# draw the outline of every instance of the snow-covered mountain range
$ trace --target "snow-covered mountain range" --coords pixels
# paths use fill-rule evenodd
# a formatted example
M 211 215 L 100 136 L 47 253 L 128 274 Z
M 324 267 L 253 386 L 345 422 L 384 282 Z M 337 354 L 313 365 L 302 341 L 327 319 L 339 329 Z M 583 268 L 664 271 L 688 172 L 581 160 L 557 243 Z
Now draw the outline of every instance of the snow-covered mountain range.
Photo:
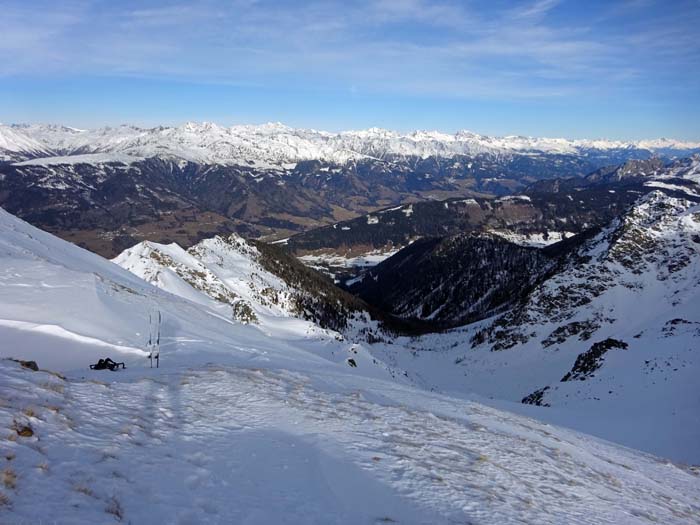
M 586 156 L 614 151 L 645 151 L 651 153 L 673 152 L 677 155 L 700 150 L 700 142 L 689 142 L 666 139 L 633 141 L 577 140 L 515 136 L 491 137 L 465 131 L 450 134 L 433 131 L 418 131 L 403 133 L 376 128 L 335 133 L 305 129 L 295 129 L 279 123 L 225 127 L 212 123 L 188 123 L 178 127 L 141 128 L 127 125 L 89 130 L 84 130 L 58 125 L 0 125 L 0 157 L 9 160 L 29 160 L 33 163 L 103 162 L 110 160 L 125 162 L 156 156 L 209 164 L 264 166 L 283 166 L 301 161 L 314 160 L 341 164 L 365 158 L 383 159 L 397 157 L 415 157 L 420 158 L 489 155 L 535 155 L 540 154 Z M 39 162 L 38 157 L 50 157 Z
M 694 523 L 700 509 L 700 452 L 700 357 L 700 153 L 670 161 L 699 145 L 673 142 L 617 143 L 416 132 L 404 135 L 381 130 L 332 134 L 273 125 L 224 128 L 211 124 L 189 124 L 178 128 L 81 130 L 55 126 L 1 126 L 0 203 L 77 241 L 104 242 L 113 262 L 61 240 L 0 209 L 0 357 L 36 360 L 43 371 L 0 358 L 0 427 L 8 451 L 0 455 L 0 522 L 47 520 L 200 523 L 328 522 L 329 515 L 338 523 Z M 319 264 L 315 248 L 331 251 L 342 246 L 351 256 L 398 252 L 365 275 L 371 294 L 355 298 L 295 259 L 287 249 L 306 251 L 307 260 Z M 288 229 L 317 220 L 331 225 L 277 245 L 231 235 L 237 225 Z M 153 312 L 162 314 L 161 368 L 149 369 L 145 349 Z M 126 363 L 126 371 L 90 372 L 86 365 L 106 355 Z M 603 168 L 619 157 L 631 161 Z
M 138 128 L 131 126 L 85 130 L 53 125 L 22 125 L 0 126 L 0 206 L 22 219 L 111 258 L 138 241 L 177 242 L 186 247 L 214 235 L 233 231 L 247 237 L 276 239 L 386 208 L 423 201 L 453 198 L 506 196 L 524 191 L 535 182 L 572 177 L 583 177 L 597 170 L 637 160 L 658 168 L 673 160 L 700 151 L 700 144 L 665 140 L 632 142 L 571 140 L 522 137 L 489 137 L 467 132 L 448 134 L 433 132 L 400 133 L 376 129 L 335 133 L 290 128 L 279 124 L 225 127 L 209 123 L 191 123 L 177 127 Z M 639 166 L 629 166 L 633 173 L 639 173 Z

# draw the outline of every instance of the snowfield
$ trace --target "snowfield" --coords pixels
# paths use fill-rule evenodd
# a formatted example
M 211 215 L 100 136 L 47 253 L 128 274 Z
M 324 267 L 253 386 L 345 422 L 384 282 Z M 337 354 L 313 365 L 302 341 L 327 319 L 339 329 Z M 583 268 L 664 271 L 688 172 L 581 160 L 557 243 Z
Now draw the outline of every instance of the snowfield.
M 316 253 L 299 256 L 298 259 L 308 266 L 322 271 L 331 268 L 344 268 L 348 269 L 357 268 L 367 268 L 375 266 L 398 252 L 398 248 L 394 249 L 372 249 L 359 255 L 351 256 L 335 253 Z
M 169 283 L 192 296 L 186 298 L 160 289 L 115 264 L 47 234 L 0 210 L 0 358 L 35 359 L 43 370 L 34 372 L 9 359 L 0 359 L 0 523 L 340 523 L 407 523 L 412 524 L 467 523 L 696 524 L 700 515 L 700 481 L 699 470 L 506 411 L 459 394 L 445 395 L 413 387 L 402 368 L 371 355 L 370 349 L 299 319 L 281 317 L 282 311 L 269 311 L 259 326 L 236 322 L 227 308 L 184 288 L 183 281 L 159 266 L 139 267 L 145 274 L 153 270 L 169 281 L 150 276 L 159 287 Z M 162 312 L 161 368 L 149 368 L 144 349 L 150 312 Z M 197 261 L 175 247 L 155 247 L 214 282 Z M 87 365 L 106 355 L 127 363 L 124 372 L 89 371 Z M 235 285 L 236 272 L 216 275 L 224 284 Z M 134 269 L 146 260 L 132 252 Z
M 131 369 L 124 373 L 63 380 L 46 372 L 30 372 L 9 361 L 0 365 L 3 380 L 0 394 L 9 401 L 0 410 L 0 422 L 6 433 L 5 468 L 17 474 L 11 489 L 3 488 L 6 502 L 0 511 L 4 523 L 55 520 L 61 523 L 386 523 L 696 523 L 700 510 L 700 477 L 688 468 L 481 405 L 330 370 L 322 376 L 263 368 L 214 365 L 175 369 Z M 13 428 L 31 428 L 32 436 L 19 438 Z

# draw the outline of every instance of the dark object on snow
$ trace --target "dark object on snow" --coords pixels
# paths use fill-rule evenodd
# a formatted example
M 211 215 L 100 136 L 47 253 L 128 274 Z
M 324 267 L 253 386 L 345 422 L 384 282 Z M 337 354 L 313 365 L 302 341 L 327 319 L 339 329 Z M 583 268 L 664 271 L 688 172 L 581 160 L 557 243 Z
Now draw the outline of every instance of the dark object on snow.
M 352 367 L 357 367 L 357 364 L 355 360 L 351 358 L 349 359 L 347 359 L 347 363 Z
M 121 365 L 121 369 L 125 369 L 125 363 L 121 362 L 117 363 L 109 358 L 99 359 L 98 363 L 90 365 L 90 369 L 95 370 L 103 370 L 108 369 L 112 371 L 117 371 Z
M 23 368 L 25 368 L 29 369 L 33 371 L 38 371 L 39 369 L 37 363 L 34 361 L 28 361 L 16 359 L 10 359 L 20 364 Z
M 149 357 L 151 368 L 153 367 L 153 359 L 156 359 L 156 368 L 160 368 L 159 367 L 160 330 L 162 318 L 160 311 L 157 311 L 157 318 L 155 313 L 149 314 L 149 340 L 147 346 L 149 349 Z
M 15 430 L 19 436 L 24 437 L 31 437 L 35 434 L 33 430 L 30 426 L 26 425 L 15 426 Z

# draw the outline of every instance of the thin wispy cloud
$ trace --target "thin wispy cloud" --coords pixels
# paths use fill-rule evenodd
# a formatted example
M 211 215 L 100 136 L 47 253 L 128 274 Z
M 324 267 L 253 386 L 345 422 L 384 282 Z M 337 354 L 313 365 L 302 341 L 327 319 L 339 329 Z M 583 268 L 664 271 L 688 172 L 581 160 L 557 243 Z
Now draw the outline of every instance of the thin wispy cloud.
M 560 0 L 537 0 L 531 3 L 527 3 L 514 9 L 512 13 L 514 18 L 518 19 L 529 18 L 540 19 L 548 12 L 556 7 L 560 4 Z
M 700 3 L 693 0 L 633 0 L 617 2 L 560 0 L 490 1 L 365 0 L 345 1 L 335 0 L 306 2 L 241 0 L 235 1 L 154 2 L 87 0 L 60 2 L 0 0 L 4 31 L 0 32 L 0 77 L 123 76 L 242 86 L 284 85 L 301 89 L 344 90 L 368 94 L 447 97 L 459 99 L 516 101 L 531 99 L 612 97 L 657 86 L 659 80 L 685 77 L 684 85 L 698 85 L 700 53 L 696 29 L 700 24 Z

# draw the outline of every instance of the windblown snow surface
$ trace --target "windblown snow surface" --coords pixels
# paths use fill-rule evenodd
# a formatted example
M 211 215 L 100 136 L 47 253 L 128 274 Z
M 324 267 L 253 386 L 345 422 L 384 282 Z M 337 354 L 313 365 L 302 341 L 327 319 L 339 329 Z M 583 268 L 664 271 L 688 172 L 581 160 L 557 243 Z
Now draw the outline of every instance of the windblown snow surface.
M 31 371 L 8 359 L 0 360 L 1 523 L 449 523 L 696 523 L 700 512 L 700 476 L 692 468 L 467 399 L 418 390 L 362 347 L 321 332 L 307 332 L 310 324 L 297 319 L 277 326 L 270 320 L 260 327 L 240 324 L 221 311 L 160 290 L 118 266 L 38 230 L 0 210 L 0 356 L 37 360 L 41 368 L 62 372 Z M 156 309 L 163 313 L 161 368 L 149 369 L 143 350 L 150 312 Z M 86 365 L 107 355 L 126 362 L 126 371 L 90 372 Z

